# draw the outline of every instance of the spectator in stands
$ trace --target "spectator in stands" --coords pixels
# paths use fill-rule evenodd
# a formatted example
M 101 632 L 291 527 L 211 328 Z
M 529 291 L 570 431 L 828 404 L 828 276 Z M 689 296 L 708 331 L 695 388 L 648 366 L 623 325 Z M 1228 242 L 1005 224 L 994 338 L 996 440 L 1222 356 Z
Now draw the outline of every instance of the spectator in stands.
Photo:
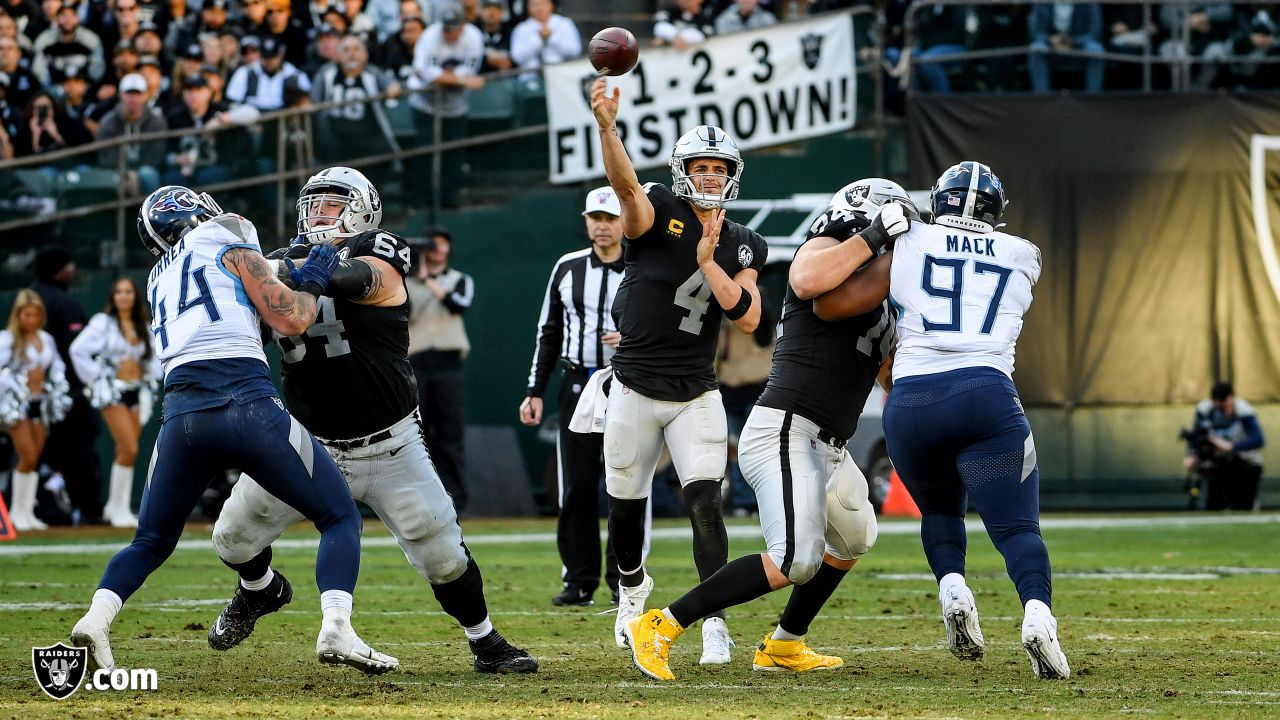
M 428 27 L 415 46 L 413 73 L 408 82 L 410 90 L 427 89 L 432 91 L 415 93 L 411 99 L 417 136 L 422 144 L 437 142 L 434 125 L 438 115 L 441 125 L 440 141 L 449 141 L 463 138 L 466 134 L 469 91 L 481 89 L 486 82 L 478 73 L 484 58 L 483 38 L 479 29 L 464 22 L 460 8 L 455 5 L 442 10 L 439 21 Z M 454 150 L 442 154 L 440 196 L 443 207 L 456 207 L 464 157 L 462 151 Z M 422 204 L 429 204 L 433 196 L 430 155 L 418 156 L 410 175 L 417 183 L 415 189 Z
M 70 67 L 62 76 L 59 86 L 62 111 L 72 121 L 83 125 L 90 141 L 97 136 L 100 117 L 106 113 L 100 109 L 97 99 L 88 92 L 89 88 L 85 70 L 77 67 Z
M 24 145 L 15 148 L 15 155 L 20 157 L 46 153 L 91 142 L 93 138 L 83 124 L 68 117 L 48 92 L 41 90 L 32 96 L 25 110 L 25 115 L 28 121 L 28 131 L 24 137 Z M 56 171 L 53 167 L 47 166 L 41 169 Z
M 1162 58 L 1173 60 L 1188 58 L 1203 59 L 1193 81 L 1194 86 L 1202 89 L 1211 87 L 1217 75 L 1219 66 L 1218 60 L 1228 54 L 1232 46 L 1232 32 L 1236 27 L 1237 11 L 1233 6 L 1222 0 L 1209 0 L 1200 7 L 1169 4 L 1159 9 L 1160 24 L 1168 37 L 1159 45 L 1159 53 Z M 1185 66 L 1175 65 L 1171 69 L 1176 73 L 1182 73 Z
M 0 10 L 0 38 L 5 37 L 14 39 L 20 51 L 23 56 L 33 56 L 34 52 L 32 40 L 22 33 L 16 20 L 12 17 Z
M 952 90 L 949 73 L 965 68 L 966 61 L 926 62 L 932 58 L 966 51 L 966 22 L 968 15 L 966 8 L 959 6 L 932 5 L 924 7 L 917 13 L 916 45 L 911 49 L 912 57 L 910 68 L 912 86 L 928 92 L 948 93 Z
M 229 106 L 224 102 L 214 102 L 211 89 L 203 75 L 196 73 L 182 80 L 182 105 L 168 114 L 168 124 L 171 129 L 197 128 L 208 132 L 181 136 L 170 140 L 167 155 L 168 172 L 164 183 L 196 187 L 229 180 L 235 178 L 235 167 L 249 158 L 250 138 L 244 129 L 225 129 L 232 124 L 227 112 Z
M 659 45 L 670 45 L 681 51 L 703 42 L 715 32 L 714 17 L 710 6 L 704 6 L 704 0 L 676 0 L 675 4 L 660 9 L 654 16 L 654 44 Z
M 1199 442 L 1188 439 L 1184 466 L 1189 471 L 1196 469 L 1203 485 L 1204 508 L 1208 510 L 1234 509 L 1247 510 L 1257 509 L 1258 491 L 1263 468 L 1262 448 L 1265 441 L 1255 410 L 1249 402 L 1235 396 L 1232 382 L 1216 382 L 1211 391 L 1211 398 L 1201 401 L 1197 406 L 1193 422 L 1194 436 Z
M 129 40 L 123 40 L 114 48 L 111 66 L 101 80 L 103 87 L 115 87 L 124 76 L 137 71 L 141 55 Z M 100 94 L 99 99 L 107 99 Z
M 398 96 L 401 90 L 400 85 L 384 71 L 368 66 L 368 55 L 365 43 L 359 36 L 349 35 L 342 39 L 339 51 L 339 62 L 324 66 L 315 77 L 311 98 L 316 104 L 344 100 L 353 102 L 320 113 L 316 119 L 317 154 L 323 163 L 333 162 L 346 158 L 400 151 L 383 101 L 371 102 L 367 99 L 383 94 Z M 385 165 L 367 169 L 371 178 L 385 175 Z M 376 186 L 385 184 L 375 180 Z
M 80 26 L 78 7 L 74 2 L 65 2 L 58 8 L 55 18 L 55 25 L 41 33 L 34 43 L 35 59 L 32 70 L 42 83 L 49 82 L 49 69 L 55 67 L 62 71 L 69 64 L 87 65 L 90 77 L 97 79 L 103 75 L 104 61 L 102 45 L 97 35 L 90 30 Z
M 196 41 L 181 48 L 179 52 L 175 54 L 168 80 L 169 91 L 174 101 L 171 105 L 175 107 L 181 104 L 182 83 L 188 76 L 198 73 L 200 67 L 204 62 L 204 53 L 200 44 Z
M 228 27 L 228 0 L 203 0 L 198 14 L 189 14 L 185 19 L 171 24 L 165 40 L 166 47 L 170 53 L 199 40 L 203 35 L 217 35 Z M 117 2 L 128 2 L 128 0 L 117 0 Z
M 1162 31 L 1153 19 L 1144 25 L 1144 6 L 1136 5 L 1102 5 L 1103 24 L 1107 34 L 1106 49 L 1110 52 L 1137 56 L 1145 53 L 1148 48 L 1155 49 L 1160 46 L 1159 38 Z M 1131 89 L 1138 87 L 1142 70 L 1141 66 L 1135 63 L 1113 63 L 1110 68 L 1112 77 L 1119 77 L 1116 87 Z M 1109 80 L 1108 86 L 1113 86 Z
M 328 23 L 323 23 L 315 28 L 315 38 L 308 51 L 308 60 L 301 70 L 315 81 L 316 74 L 324 67 L 329 64 L 337 61 L 342 36 L 334 26 Z
M 114 7 L 109 12 L 111 23 L 104 22 L 100 34 L 100 39 L 104 48 L 109 47 L 113 48 L 122 40 L 132 41 L 136 35 L 141 23 L 138 0 L 116 0 Z
M 189 7 L 187 0 L 166 0 L 165 4 L 158 16 L 159 23 L 165 31 L 165 36 L 167 40 L 174 26 L 196 17 L 197 13 Z
M 298 20 L 293 18 L 290 0 L 267 0 L 266 29 L 264 38 L 273 38 L 285 48 L 285 59 L 296 67 L 305 64 L 309 41 L 306 31 Z
M 0 73 L 4 73 L 8 79 L 8 88 L 7 95 L 9 103 L 16 107 L 25 107 L 34 93 L 41 89 L 42 85 L 30 68 L 27 60 L 22 57 L 16 38 L 0 37 Z
M 346 33 L 360 36 L 366 47 L 376 36 L 376 27 L 373 20 L 364 12 L 365 0 L 344 0 L 342 5 L 344 17 L 347 21 L 347 28 Z
M 1280 55 L 1280 47 L 1277 43 L 1277 26 L 1266 9 L 1241 8 L 1238 16 L 1239 26 L 1230 39 L 1229 52 L 1233 55 L 1259 59 Z M 1278 66 L 1273 63 L 1239 62 L 1230 64 L 1230 86 L 1244 89 L 1276 89 L 1280 84 Z
M 238 16 L 236 21 L 239 28 L 242 32 L 243 36 L 268 34 L 266 23 L 268 11 L 267 0 L 241 0 L 243 6 L 242 11 Z
M 501 0 L 485 0 L 480 10 L 479 20 L 476 25 L 484 36 L 485 50 L 485 57 L 481 72 L 487 72 L 510 69 L 513 65 L 510 51 L 511 41 L 510 29 L 505 19 L 505 12 Z
M 31 42 L 48 26 L 39 5 L 33 0 L 0 0 L 0 6 L 8 16 L 14 19 L 18 31 Z
M 153 57 L 160 63 L 162 74 L 164 67 L 167 63 L 164 54 L 163 36 L 157 24 L 147 22 L 139 24 L 137 31 L 133 38 L 133 44 L 139 54 L 140 58 Z
M 158 132 L 167 129 L 166 121 L 159 112 L 147 104 L 147 81 L 139 74 L 134 73 L 122 78 L 119 89 L 119 104 L 104 117 L 100 125 L 97 140 L 106 140 L 119 137 Z M 147 194 L 160 186 L 160 169 L 164 166 L 165 148 L 163 139 L 124 144 L 125 166 L 130 174 L 125 180 L 129 185 L 131 195 Z M 99 151 L 99 165 L 108 169 L 115 169 L 118 165 L 118 153 L 121 148 L 113 146 Z
M 1105 52 L 1102 43 L 1102 19 L 1100 6 L 1095 3 L 1072 4 L 1058 1 L 1051 4 L 1037 5 L 1032 10 L 1029 21 L 1030 49 L 1027 63 L 1033 93 L 1047 93 L 1050 89 L 1050 69 L 1057 67 L 1070 67 L 1083 65 L 1085 73 L 1085 92 L 1096 93 L 1102 90 L 1106 62 L 1099 58 L 1078 59 L 1059 55 L 1060 51 L 1073 50 L 1097 53 Z
M 460 0 L 460 6 L 463 12 L 464 21 L 470 24 L 479 26 L 479 9 L 480 5 L 479 0 Z
M 139 21 L 142 23 L 149 23 L 157 26 L 160 30 L 161 39 L 163 38 L 165 29 L 161 24 L 163 20 L 161 16 L 163 11 L 162 0 L 138 0 L 139 6 Z
M 310 91 L 310 82 L 296 67 L 285 59 L 285 48 L 275 37 L 268 37 L 261 41 L 261 58 L 237 69 L 228 82 L 225 94 L 230 102 L 249 104 L 263 112 L 285 108 L 284 90 L 285 80 L 300 75 L 299 85 L 306 91 Z
M 200 68 L 200 74 L 205 77 L 206 81 L 210 88 L 213 103 L 222 103 L 225 99 L 225 92 L 226 78 L 216 66 L 205 65 Z
M 971 8 L 971 15 L 966 19 L 967 47 L 980 50 L 1003 48 L 1015 48 L 1020 52 L 1028 43 L 1028 6 L 998 4 L 994 5 L 978 5 Z M 986 92 L 1021 90 L 1025 88 L 1025 76 L 1018 71 L 1019 55 L 992 56 L 975 62 L 975 65 L 986 67 L 985 74 L 975 71 L 975 91 Z
M 26 122 L 21 110 L 7 101 L 7 94 L 10 81 L 9 77 L 6 73 L 0 72 L 0 159 L 9 160 L 15 156 L 15 145 L 22 140 L 22 135 L 26 132 Z
M 583 52 L 583 43 L 577 27 L 571 19 L 555 12 L 553 0 L 529 0 L 526 5 L 529 17 L 511 30 L 510 55 L 513 62 L 521 68 L 534 69 L 547 65 L 555 64 L 581 56 Z
M 137 73 L 142 76 L 147 86 L 147 101 L 150 106 L 159 108 L 162 116 L 168 111 L 170 100 L 166 95 L 168 80 L 163 73 L 160 62 L 155 56 L 145 55 L 140 58 Z
M 759 7 L 759 0 L 737 0 L 728 7 L 715 19 L 715 34 L 724 34 L 766 27 L 776 24 L 778 20 L 772 13 Z
M 403 17 L 414 16 L 425 19 L 429 18 L 430 14 L 426 5 L 418 0 L 369 0 L 365 7 L 365 13 L 373 20 L 380 43 L 385 42 L 396 35 L 402 26 Z
M 350 23 L 342 7 L 337 4 L 330 4 L 322 11 L 321 18 L 321 24 L 330 24 L 336 28 L 341 35 L 346 35 Z
M 407 80 L 413 73 L 414 49 L 426 28 L 426 23 L 420 15 L 412 14 L 402 17 L 399 31 L 390 37 L 380 48 L 380 65 L 401 80 Z M 411 1 L 403 4 L 417 8 L 416 2 Z

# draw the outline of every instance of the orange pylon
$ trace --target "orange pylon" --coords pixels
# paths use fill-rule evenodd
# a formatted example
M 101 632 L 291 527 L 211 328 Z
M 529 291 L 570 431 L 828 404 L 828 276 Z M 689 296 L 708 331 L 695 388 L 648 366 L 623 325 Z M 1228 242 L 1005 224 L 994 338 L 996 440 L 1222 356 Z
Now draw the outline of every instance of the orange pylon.
M 890 475 L 890 486 L 887 492 L 881 511 L 882 516 L 920 518 L 921 513 L 902 482 L 897 472 L 893 470 Z

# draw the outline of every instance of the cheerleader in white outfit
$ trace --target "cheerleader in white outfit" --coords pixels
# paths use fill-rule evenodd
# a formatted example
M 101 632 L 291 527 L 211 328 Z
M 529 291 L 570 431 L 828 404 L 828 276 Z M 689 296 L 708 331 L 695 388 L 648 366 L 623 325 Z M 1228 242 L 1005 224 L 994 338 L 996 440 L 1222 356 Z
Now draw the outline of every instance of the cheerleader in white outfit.
M 43 330 L 46 320 L 45 308 L 39 294 L 25 288 L 17 293 L 6 330 L 0 331 L 0 420 L 7 426 L 18 456 L 17 468 L 13 474 L 10 519 L 18 531 L 44 530 L 48 527 L 34 515 L 38 463 L 47 438 L 47 426 L 62 419 L 70 405 L 64 364 L 58 353 L 53 337 Z
M 109 498 L 103 512 L 104 518 L 114 527 L 137 527 L 137 519 L 131 511 L 131 498 L 141 426 L 140 407 L 144 388 L 159 382 L 162 373 L 156 353 L 152 350 L 148 312 L 133 280 L 126 277 L 114 282 L 104 312 L 95 314 L 70 346 L 70 356 L 74 368 L 84 385 L 91 404 L 100 410 L 115 443 L 115 458 L 111 468 Z

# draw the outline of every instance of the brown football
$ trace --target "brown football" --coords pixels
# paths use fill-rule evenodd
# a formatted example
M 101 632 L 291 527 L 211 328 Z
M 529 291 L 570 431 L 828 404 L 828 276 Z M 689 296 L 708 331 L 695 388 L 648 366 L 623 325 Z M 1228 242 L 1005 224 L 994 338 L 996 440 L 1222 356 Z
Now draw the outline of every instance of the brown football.
M 600 31 L 591 40 L 588 47 L 589 58 L 593 66 L 601 75 L 618 76 L 630 71 L 636 65 L 639 50 L 636 38 L 630 31 L 619 27 L 611 27 Z

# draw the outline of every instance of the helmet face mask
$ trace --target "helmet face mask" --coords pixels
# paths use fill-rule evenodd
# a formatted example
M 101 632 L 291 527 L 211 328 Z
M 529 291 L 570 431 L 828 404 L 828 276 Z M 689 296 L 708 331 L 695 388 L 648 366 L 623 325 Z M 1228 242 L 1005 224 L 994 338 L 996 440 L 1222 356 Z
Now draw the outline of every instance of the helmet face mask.
M 181 240 L 185 234 L 207 220 L 224 212 L 208 193 L 197 193 L 188 187 L 171 185 L 159 188 L 148 195 L 140 207 L 136 223 L 136 229 L 143 243 L 154 256 L 162 256 Z
M 313 244 L 326 244 L 336 239 L 350 236 L 379 226 L 382 215 L 382 208 L 378 192 L 363 174 L 351 168 L 336 167 L 323 170 L 309 179 L 300 192 L 297 204 L 297 232 Z
M 931 190 L 930 203 L 936 224 L 983 233 L 992 232 L 998 227 L 1008 200 L 1002 183 L 989 166 L 973 161 L 964 161 L 951 167 L 941 175 Z
M 701 209 L 717 209 L 737 198 L 744 164 L 736 144 L 721 128 L 703 124 L 684 134 L 677 142 L 670 161 L 673 179 L 672 191 L 676 195 L 689 201 Z M 725 174 L 710 172 L 709 166 L 697 167 L 697 160 L 721 160 L 726 170 Z M 717 192 L 705 192 L 707 180 L 713 178 L 721 184 Z

